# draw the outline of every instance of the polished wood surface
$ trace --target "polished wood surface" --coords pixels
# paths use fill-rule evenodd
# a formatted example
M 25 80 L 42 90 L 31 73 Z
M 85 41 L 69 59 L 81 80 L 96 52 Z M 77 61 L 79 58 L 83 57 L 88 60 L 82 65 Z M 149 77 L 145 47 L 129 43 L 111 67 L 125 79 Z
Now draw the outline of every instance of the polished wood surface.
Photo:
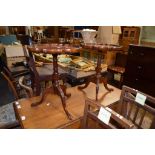
M 151 128 L 155 129 L 155 108 L 154 108 L 155 104 L 155 98 L 149 95 L 145 94 L 144 93 L 129 87 L 125 86 L 123 86 L 119 102 L 112 104 L 108 105 L 110 106 L 107 106 L 115 110 L 120 114 L 130 121 L 134 124 L 134 128 L 146 129 Z M 145 96 L 146 98 L 144 105 L 139 103 L 136 101 L 136 97 L 137 93 L 139 93 Z M 152 104 L 149 105 L 147 104 L 148 102 Z M 154 105 L 154 106 L 150 106 L 153 105 Z
M 154 97 L 155 97 L 155 70 L 154 72 L 155 64 L 155 47 L 151 47 L 142 45 L 130 45 L 128 53 L 127 62 L 125 69 L 123 84 L 128 86 L 139 90 Z
M 32 104 L 32 106 L 36 106 L 42 103 L 43 103 L 44 100 L 46 96 L 50 93 L 58 94 L 60 96 L 63 108 L 65 112 L 69 119 L 72 119 L 72 117 L 68 111 L 66 107 L 66 98 L 70 97 L 72 95 L 66 93 L 66 86 L 64 85 L 60 85 L 59 80 L 61 79 L 59 75 L 58 68 L 58 62 L 57 58 L 59 54 L 65 54 L 77 53 L 82 48 L 78 47 L 73 47 L 72 45 L 66 44 L 35 44 L 37 45 L 28 46 L 28 48 L 29 52 L 40 53 L 48 54 L 52 54 L 53 58 L 53 74 L 51 75 L 51 79 L 53 87 L 47 88 L 44 92 L 40 101 Z
M 96 100 L 98 100 L 99 84 L 99 83 L 103 83 L 104 87 L 110 92 L 111 91 L 113 91 L 113 89 L 108 87 L 107 84 L 107 77 L 103 77 L 101 74 L 102 67 L 101 66 L 101 62 L 102 58 L 101 56 L 102 54 L 100 53 L 106 53 L 108 51 L 119 51 L 123 48 L 121 46 L 104 44 L 83 44 L 83 46 L 82 44 L 83 48 L 96 50 L 98 54 L 96 55 L 98 55 L 97 58 L 97 65 L 95 71 L 96 71 L 96 75 L 89 78 L 88 79 L 85 85 L 86 86 L 79 87 L 78 86 L 79 90 L 85 89 L 90 83 L 91 82 L 97 83 L 96 84 Z
M 77 87 L 67 88 L 67 92 L 72 94 L 72 96 L 71 97 L 67 99 L 66 103 L 68 111 L 70 111 L 70 112 L 72 116 L 72 120 L 69 120 L 66 115 L 60 103 L 62 103 L 61 102 L 60 98 L 56 95 L 52 94 L 48 94 L 46 98 L 43 102 L 45 104 L 39 104 L 41 105 L 35 107 L 31 107 L 31 102 L 36 102 L 40 100 L 40 97 L 35 97 L 28 99 L 24 99 L 19 101 L 19 105 L 22 107 L 18 109 L 18 105 L 14 104 L 15 111 L 17 116 L 20 121 L 22 127 L 25 128 L 80 128 L 81 120 L 83 116 L 86 96 L 91 99 L 95 100 L 95 89 L 96 85 L 94 83 L 90 83 L 90 84 L 85 90 L 81 91 L 79 91 Z M 115 90 L 112 92 L 108 92 L 107 94 L 107 90 L 102 86 L 104 85 L 100 85 L 101 88 L 99 92 L 99 101 L 102 105 L 106 106 L 114 102 L 118 101 L 121 93 L 121 90 L 118 89 L 112 86 L 111 87 Z M 25 116 L 25 120 L 22 120 L 22 116 Z
M 82 47 L 87 49 L 91 49 L 98 50 L 103 52 L 112 51 L 118 51 L 122 50 L 122 47 L 118 45 L 104 44 L 97 44 L 85 43 L 87 44 L 82 44 Z
M 76 53 L 80 52 L 81 48 L 82 47 L 75 47 L 71 45 L 67 44 L 35 44 L 31 46 L 28 46 L 28 50 L 31 52 L 38 53 L 53 54 L 69 54 Z
M 134 126 L 134 124 L 132 123 L 124 117 L 120 115 L 111 109 L 100 104 L 96 101 L 93 101 L 89 99 L 86 99 L 85 103 L 84 116 L 82 126 L 82 128 L 86 129 L 89 128 L 93 127 L 94 128 L 94 124 L 96 123 L 96 128 L 104 128 L 108 129 L 125 128 L 133 128 Z M 98 117 L 99 112 L 100 108 L 102 108 L 109 112 L 111 114 L 109 122 L 107 124 L 100 120 Z M 94 122 L 93 124 L 92 122 L 91 120 L 91 126 L 89 123 L 89 119 L 95 121 Z M 118 126 L 114 126 L 116 125 L 112 123 L 114 122 L 117 122 Z M 92 123 L 93 125 L 92 127 Z

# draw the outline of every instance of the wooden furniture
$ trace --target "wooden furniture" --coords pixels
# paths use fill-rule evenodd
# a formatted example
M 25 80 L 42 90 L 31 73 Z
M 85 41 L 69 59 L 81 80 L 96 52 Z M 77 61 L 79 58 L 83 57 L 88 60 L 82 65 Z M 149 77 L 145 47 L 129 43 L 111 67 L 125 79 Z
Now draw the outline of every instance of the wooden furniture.
M 99 82 L 100 84 L 100 82 L 104 84 L 105 88 L 109 91 L 112 91 L 112 89 L 108 88 L 107 83 L 107 79 L 106 77 L 102 77 L 101 74 L 101 69 L 102 71 L 101 64 L 101 60 L 104 52 L 105 54 L 108 51 L 120 51 L 121 49 L 121 47 L 119 46 L 114 45 L 110 45 L 94 44 L 83 44 L 83 48 L 89 49 L 93 49 L 97 51 L 98 53 L 97 65 L 95 71 L 96 71 L 96 75 L 88 78 L 87 82 L 86 82 L 85 86 L 79 87 L 80 90 L 84 89 L 88 86 L 90 82 L 92 82 L 96 83 L 96 100 L 98 100 Z
M 127 119 L 131 121 L 134 125 L 134 128 L 155 128 L 155 109 L 151 106 L 146 103 L 150 102 L 152 104 L 150 105 L 155 105 L 155 98 L 141 92 L 132 88 L 125 86 L 123 86 L 121 95 L 120 100 L 119 102 L 110 105 L 107 107 L 111 108 L 123 116 Z M 137 94 L 143 95 L 147 98 L 146 99 L 144 102 L 144 104 L 141 103 L 143 102 L 140 102 L 143 97 L 142 96 L 137 97 Z M 140 101 L 139 102 L 139 97 L 140 97 Z
M 0 72 L 4 78 L 8 81 L 8 83 L 12 90 L 16 100 L 17 99 L 19 98 L 19 94 L 17 92 L 17 82 L 15 78 L 16 77 L 13 77 L 9 69 L 5 64 L 1 58 L 0 56 Z M 17 74 L 16 76 L 18 76 Z
M 52 72 L 51 65 L 46 65 L 38 67 L 36 67 L 33 57 L 34 56 L 31 56 L 27 59 L 29 59 L 28 62 L 28 63 L 30 70 L 32 85 L 32 87 L 34 91 L 36 96 L 40 95 L 41 93 L 41 82 L 45 82 L 52 81 Z
M 42 91 L 41 90 L 41 83 L 44 82 L 45 82 L 45 87 L 46 89 L 46 84 L 50 81 L 52 81 L 53 68 L 53 64 L 49 63 L 40 63 L 43 64 L 39 66 L 35 60 L 33 53 L 30 52 L 29 54 L 29 58 L 28 56 L 27 59 L 30 70 L 32 84 L 32 88 L 33 90 L 35 95 L 38 96 L 40 95 Z M 61 77 L 63 80 L 64 82 L 65 80 L 65 74 L 66 74 L 64 70 L 59 67 L 57 68 L 59 68 L 59 72 Z
M 108 129 L 125 128 L 133 128 L 134 124 L 129 121 L 124 117 L 120 115 L 111 109 L 107 107 L 105 107 L 97 102 L 98 101 L 93 101 L 89 99 L 86 99 L 85 104 L 84 115 L 82 127 L 85 129 L 90 128 L 104 128 Z M 98 115 L 101 108 L 102 108 L 111 114 L 110 119 L 108 123 L 106 123 L 99 119 Z M 115 122 L 115 124 L 112 123 Z M 118 126 L 115 125 L 118 124 Z
M 43 103 L 38 106 L 34 107 L 31 107 L 31 103 L 34 102 L 40 101 L 41 97 L 41 96 L 29 98 L 30 99 L 25 99 L 21 100 L 14 104 L 15 111 L 18 119 L 20 123 L 23 128 L 75 128 L 81 128 L 81 123 L 84 112 L 85 100 L 86 96 L 93 100 L 95 100 L 95 89 L 96 85 L 94 83 L 90 83 L 90 84 L 85 90 L 81 91 L 79 91 L 77 86 L 75 87 L 68 88 L 67 91 L 72 94 L 70 98 L 68 98 L 67 103 L 67 108 L 69 112 L 70 112 L 72 116 L 72 120 L 71 120 L 66 117 L 66 113 L 64 112 L 63 108 L 60 103 L 61 103 L 61 99 L 55 94 L 48 94 Z M 100 84 L 99 99 L 101 105 L 107 106 L 112 103 L 118 101 L 121 93 L 121 90 L 118 89 L 112 86 L 111 86 L 114 90 L 113 92 L 107 93 L 107 91 L 102 84 L 101 86 Z
M 15 98 L 16 99 L 20 98 L 19 97 L 18 92 L 17 94 L 17 89 L 15 83 L 15 81 L 12 81 L 4 71 L 1 71 L 2 76 L 6 79 L 10 87 L 11 88 Z
M 52 81 L 53 88 L 51 87 L 46 89 L 44 93 L 40 102 L 32 104 L 32 106 L 35 106 L 41 104 L 48 93 L 57 93 L 61 98 L 62 104 L 65 112 L 69 119 L 71 119 L 71 115 L 69 113 L 66 108 L 66 102 L 65 104 L 66 98 L 66 97 L 70 97 L 71 94 L 67 94 L 66 91 L 66 87 L 64 85 L 60 85 L 59 81 L 60 79 L 59 73 L 58 71 L 58 67 L 57 58 L 59 54 L 68 54 L 80 52 L 79 51 L 80 48 L 74 47 L 67 44 L 66 45 L 58 44 L 37 44 L 39 45 L 28 46 L 29 53 L 30 52 L 39 53 L 52 54 L 53 58 L 53 73 L 50 77 Z
M 122 86 L 123 80 L 125 69 L 125 67 L 127 59 L 127 55 L 122 53 L 117 53 L 116 56 L 116 60 L 114 65 L 108 66 L 108 72 L 112 73 L 112 79 L 114 82 L 115 78 L 115 74 L 116 76 L 120 76 L 119 77 L 118 81 L 119 83 L 118 87 L 121 88 Z
M 126 67 L 125 69 L 124 80 L 123 84 L 124 84 L 130 87 L 137 89 L 154 97 L 155 97 L 155 74 L 154 70 L 155 66 L 155 48 L 153 47 L 149 47 L 141 45 L 130 45 L 128 54 Z
M 74 89 L 70 91 L 70 89 L 69 88 L 68 92 L 72 93 L 72 97 L 70 97 L 67 101 L 67 108 L 71 114 L 72 116 L 72 120 L 68 119 L 68 117 L 66 117 L 66 113 L 64 112 L 63 108 L 60 103 L 62 103 L 61 102 L 60 98 L 56 95 L 49 94 L 43 102 L 45 104 L 40 104 L 39 106 L 33 107 L 31 105 L 32 102 L 35 102 L 40 101 L 41 97 L 40 96 L 31 98 L 26 100 L 20 101 L 19 104 L 21 107 L 19 110 L 18 107 L 15 103 L 15 110 L 18 118 L 22 127 L 25 128 L 63 128 L 63 126 L 73 125 L 76 121 L 78 126 L 78 127 L 75 128 L 80 128 L 80 124 L 81 118 L 83 114 L 84 104 L 84 98 L 81 98 L 81 94 L 79 94 L 77 88 L 76 90 Z M 24 121 L 22 116 L 25 116 L 25 120 Z
M 122 35 L 120 37 L 120 45 L 124 46 L 123 47 L 123 51 L 127 52 L 129 47 L 129 44 L 138 44 L 139 42 L 140 31 L 140 27 L 134 27 L 126 26 L 122 26 Z

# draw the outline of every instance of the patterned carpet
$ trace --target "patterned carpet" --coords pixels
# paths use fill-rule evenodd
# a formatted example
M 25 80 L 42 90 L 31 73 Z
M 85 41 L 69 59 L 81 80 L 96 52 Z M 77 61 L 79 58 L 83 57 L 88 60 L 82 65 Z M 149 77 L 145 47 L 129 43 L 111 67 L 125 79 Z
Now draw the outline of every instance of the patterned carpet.
M 0 128 L 6 128 L 4 127 L 12 128 L 13 126 L 17 126 L 18 123 L 16 119 L 15 114 L 13 107 L 13 103 L 9 103 L 9 104 L 4 105 L 0 107 Z
M 15 97 L 14 97 L 12 92 L 8 85 L 7 81 L 1 76 L 1 73 L 0 75 L 0 106 L 2 106 L 12 102 L 15 100 Z

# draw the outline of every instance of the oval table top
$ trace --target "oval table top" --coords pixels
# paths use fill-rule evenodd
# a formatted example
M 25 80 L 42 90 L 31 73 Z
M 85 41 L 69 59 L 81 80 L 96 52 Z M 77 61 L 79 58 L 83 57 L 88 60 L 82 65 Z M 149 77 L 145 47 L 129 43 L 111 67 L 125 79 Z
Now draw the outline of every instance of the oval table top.
M 122 50 L 122 46 L 109 44 L 98 44 L 86 43 L 81 45 L 83 46 L 81 47 L 85 48 L 97 50 L 104 51 L 102 52 L 111 51 L 121 51 Z
M 79 51 L 83 48 L 81 47 L 76 47 L 72 45 L 68 44 L 56 44 L 52 43 L 54 44 L 35 44 L 27 47 L 30 52 L 38 53 L 53 54 L 67 54 L 76 53 L 81 52 Z

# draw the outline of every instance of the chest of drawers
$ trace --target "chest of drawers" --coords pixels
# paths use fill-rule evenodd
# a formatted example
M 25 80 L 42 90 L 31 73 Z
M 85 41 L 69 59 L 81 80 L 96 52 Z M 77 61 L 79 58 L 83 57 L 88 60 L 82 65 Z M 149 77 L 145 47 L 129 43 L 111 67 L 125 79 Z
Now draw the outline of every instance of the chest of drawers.
M 139 45 L 131 45 L 129 46 L 127 62 L 125 70 L 124 79 L 124 80 L 123 84 L 139 90 L 145 93 L 155 97 L 155 47 L 150 47 Z

